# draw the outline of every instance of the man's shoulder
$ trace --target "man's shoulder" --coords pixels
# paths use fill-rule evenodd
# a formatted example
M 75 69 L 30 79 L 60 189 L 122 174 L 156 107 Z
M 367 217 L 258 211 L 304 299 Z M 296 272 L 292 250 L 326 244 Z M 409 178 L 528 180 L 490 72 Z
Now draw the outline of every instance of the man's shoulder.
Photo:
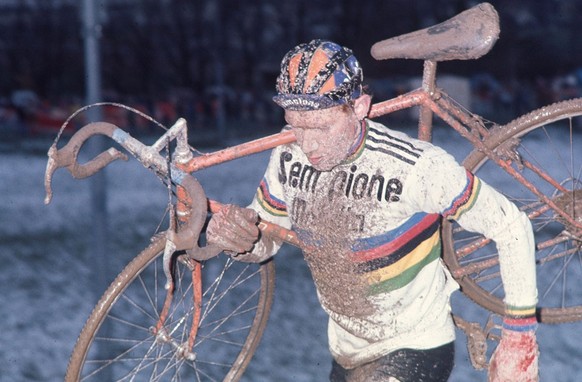
M 370 120 L 368 120 L 368 136 L 374 139 L 391 139 L 394 141 L 406 142 L 420 148 L 426 149 L 434 146 L 432 143 L 420 140 L 409 134 L 404 131 L 388 127 L 381 123 Z
M 431 143 L 412 137 L 404 132 L 392 129 L 380 123 L 372 121 L 368 121 L 368 127 L 366 142 L 366 148 L 369 154 L 373 153 L 382 156 L 388 156 L 399 160 L 409 164 L 414 164 L 424 157 L 429 157 L 439 154 L 440 149 Z
M 368 142 L 377 142 L 393 147 L 407 150 L 411 150 L 423 156 L 430 156 L 446 154 L 446 151 L 442 148 L 433 144 L 433 143 L 421 140 L 406 133 L 406 132 L 391 128 L 381 123 L 370 120 L 368 120 Z

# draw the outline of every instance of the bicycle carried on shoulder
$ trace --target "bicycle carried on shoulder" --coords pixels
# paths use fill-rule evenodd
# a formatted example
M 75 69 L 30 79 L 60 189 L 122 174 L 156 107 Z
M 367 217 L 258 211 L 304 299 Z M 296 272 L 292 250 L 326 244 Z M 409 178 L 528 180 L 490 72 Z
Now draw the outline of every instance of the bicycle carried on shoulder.
M 50 149 L 45 182 L 48 203 L 52 195 L 51 188 L 52 173 L 64 166 L 77 178 L 90 176 L 114 160 L 128 157 L 113 147 L 83 165 L 76 162 L 79 151 L 86 140 L 97 133 L 110 137 L 166 182 L 175 195 L 169 229 L 153 237 L 149 246 L 130 262 L 101 297 L 80 334 L 69 363 L 65 381 L 142 380 L 215 380 L 236 381 L 242 376 L 259 342 L 268 318 L 273 296 L 275 271 L 273 260 L 258 265 L 238 262 L 220 252 L 220 248 L 199 245 L 199 238 L 208 214 L 222 208 L 221 204 L 207 199 L 202 187 L 192 174 L 201 169 L 296 141 L 293 132 L 287 131 L 208 154 L 194 154 L 188 143 L 186 122 L 182 118 L 151 146 L 147 146 L 118 127 L 105 122 L 92 123 L 80 129 L 63 148 L 57 150 L 57 141 Z M 574 131 L 582 118 L 582 98 L 559 102 L 528 113 L 502 126 L 492 123 L 462 107 L 436 86 L 437 62 L 455 59 L 475 59 L 489 52 L 499 34 L 498 15 L 491 5 L 483 3 L 436 26 L 379 42 L 372 47 L 372 55 L 378 59 L 404 58 L 424 60 L 422 88 L 373 105 L 368 117 L 373 118 L 416 106 L 420 106 L 419 139 L 431 140 L 433 115 L 437 116 L 470 142 L 473 149 L 462 163 L 465 167 L 503 193 L 528 215 L 534 227 L 539 298 L 538 320 L 543 323 L 563 323 L 582 319 L 582 301 L 577 290 L 581 276 L 582 218 L 582 159 L 579 153 L 581 133 Z M 453 223 L 443 222 L 444 260 L 466 296 L 492 313 L 503 314 L 503 290 L 499 274 L 498 255 L 493 243 L 481 236 L 465 231 Z M 262 220 L 258 225 L 265 235 L 273 235 L 297 246 L 302 245 L 292 232 Z M 166 158 L 160 151 L 171 145 L 175 148 L 173 158 Z

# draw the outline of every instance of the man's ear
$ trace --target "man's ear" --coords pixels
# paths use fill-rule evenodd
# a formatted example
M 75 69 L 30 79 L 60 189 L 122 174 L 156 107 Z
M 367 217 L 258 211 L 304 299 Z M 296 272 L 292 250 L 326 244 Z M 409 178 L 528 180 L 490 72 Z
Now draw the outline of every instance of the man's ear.
M 354 101 L 354 111 L 359 121 L 360 120 L 361 120 L 368 116 L 371 106 L 371 96 L 367 94 L 363 94 Z

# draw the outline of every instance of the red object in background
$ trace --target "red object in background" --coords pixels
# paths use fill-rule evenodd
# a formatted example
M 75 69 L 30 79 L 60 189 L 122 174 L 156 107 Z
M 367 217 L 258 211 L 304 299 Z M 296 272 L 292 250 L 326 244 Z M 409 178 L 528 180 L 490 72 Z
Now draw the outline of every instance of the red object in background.
M 30 122 L 30 134 L 53 134 L 57 133 L 65 121 L 67 116 L 43 111 L 40 111 L 32 116 L 32 120 Z M 65 127 L 65 131 L 70 133 L 74 132 L 74 124 L 70 123 Z

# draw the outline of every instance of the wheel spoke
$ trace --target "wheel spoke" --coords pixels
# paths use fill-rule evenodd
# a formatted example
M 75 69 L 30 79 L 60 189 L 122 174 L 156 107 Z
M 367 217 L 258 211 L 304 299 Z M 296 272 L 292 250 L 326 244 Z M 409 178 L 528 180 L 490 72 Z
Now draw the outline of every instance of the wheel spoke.
M 165 298 L 165 279 L 161 265 L 164 238 L 141 254 L 118 276 L 97 306 L 82 332 L 72 356 L 67 374 L 67 381 L 183 381 L 210 381 L 237 380 L 245 369 L 260 339 L 270 309 L 274 271 L 274 264 L 254 265 L 232 261 L 228 256 L 220 256 L 203 264 L 203 293 L 202 318 L 191 354 L 188 350 L 191 320 L 194 311 L 192 298 L 193 290 L 188 261 L 176 261 L 175 280 L 175 289 L 170 310 L 161 330 L 154 333 Z
M 574 127 L 582 126 L 582 98 L 554 105 L 531 113 L 497 130 L 502 135 L 499 145 L 517 152 L 520 156 L 512 156 L 514 168 L 537 190 L 553 203 L 546 203 L 477 150 L 471 152 L 465 161 L 466 167 L 506 196 L 528 215 L 533 227 L 536 246 L 536 263 L 539 305 L 538 309 L 543 322 L 564 322 L 582 319 L 582 270 L 582 160 L 579 154 L 582 138 L 582 132 L 576 131 Z M 483 239 L 458 227 L 445 225 L 443 233 L 446 261 L 467 295 L 487 309 L 502 314 L 504 293 L 500 277 L 498 255 L 494 243 L 488 244 Z

